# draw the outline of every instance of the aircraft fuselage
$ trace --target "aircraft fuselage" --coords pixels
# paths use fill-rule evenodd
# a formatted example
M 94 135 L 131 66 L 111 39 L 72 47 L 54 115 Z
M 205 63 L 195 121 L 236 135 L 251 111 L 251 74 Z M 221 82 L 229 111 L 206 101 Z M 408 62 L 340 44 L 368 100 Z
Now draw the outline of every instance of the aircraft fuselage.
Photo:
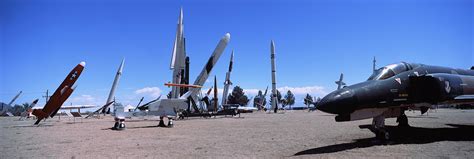
M 470 70 L 454 69 L 446 67 L 432 66 L 420 64 L 403 63 L 389 65 L 378 70 L 366 81 L 339 89 L 325 96 L 317 105 L 318 109 L 325 112 L 333 114 L 337 114 L 336 121 L 347 121 L 371 118 L 385 113 L 387 117 L 397 117 L 400 113 L 409 108 L 425 111 L 432 105 L 437 104 L 450 104 L 473 103 L 472 96 L 474 93 L 474 71 Z

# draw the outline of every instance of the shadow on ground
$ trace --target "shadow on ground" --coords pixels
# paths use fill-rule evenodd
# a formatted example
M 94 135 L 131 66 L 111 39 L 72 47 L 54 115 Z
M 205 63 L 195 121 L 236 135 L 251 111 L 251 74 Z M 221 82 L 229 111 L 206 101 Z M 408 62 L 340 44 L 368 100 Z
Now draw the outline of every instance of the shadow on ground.
M 301 151 L 295 154 L 295 156 L 311 154 L 322 154 L 339 152 L 353 149 L 358 148 L 365 148 L 374 146 L 385 145 L 412 144 L 423 144 L 436 142 L 443 141 L 474 141 L 474 125 L 467 125 L 449 124 L 445 124 L 453 128 L 423 128 L 415 127 L 403 128 L 399 128 L 396 126 L 386 126 L 387 130 L 390 134 L 391 140 L 387 141 L 382 141 L 371 138 L 357 139 L 352 142 L 326 146 Z

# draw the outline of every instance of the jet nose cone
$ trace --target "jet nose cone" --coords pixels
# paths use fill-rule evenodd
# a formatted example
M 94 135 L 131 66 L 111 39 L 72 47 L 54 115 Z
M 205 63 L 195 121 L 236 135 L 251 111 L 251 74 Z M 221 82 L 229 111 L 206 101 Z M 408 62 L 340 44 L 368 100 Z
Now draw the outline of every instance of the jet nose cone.
M 354 110 L 353 105 L 355 105 L 357 100 L 354 94 L 354 93 L 355 92 L 350 89 L 345 88 L 333 92 L 325 96 L 317 105 L 317 109 L 318 109 L 324 112 L 334 114 L 346 114 L 351 112 Z

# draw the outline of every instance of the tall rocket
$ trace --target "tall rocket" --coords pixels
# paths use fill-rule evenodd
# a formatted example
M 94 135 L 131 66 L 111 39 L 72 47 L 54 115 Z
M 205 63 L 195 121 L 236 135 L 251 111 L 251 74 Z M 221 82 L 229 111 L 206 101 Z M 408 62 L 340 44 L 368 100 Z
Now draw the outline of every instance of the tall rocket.
M 109 106 L 107 104 L 113 101 L 116 88 L 119 82 L 120 78 L 121 77 L 124 64 L 125 59 L 123 59 L 118 69 L 112 85 L 111 90 L 110 89 L 109 95 L 105 104 L 107 105 L 107 106 L 102 109 L 102 113 L 105 113 L 108 107 Z
M 218 108 L 217 110 L 218 106 L 218 97 L 217 99 L 218 94 L 217 83 L 217 79 L 215 75 L 214 80 L 214 91 L 213 106 L 214 106 L 213 111 L 216 112 L 217 112 Z
M 173 70 L 172 79 L 172 83 L 177 84 L 181 84 L 182 76 L 185 76 L 183 75 L 183 71 L 185 68 L 185 58 L 186 60 L 185 45 L 184 31 L 183 20 L 183 11 L 181 7 L 180 12 L 177 24 L 177 30 L 175 39 L 173 47 L 172 56 L 170 65 L 170 69 Z M 172 89 L 171 94 L 171 98 L 178 98 L 180 94 L 180 87 L 177 87 L 173 86 Z
M 232 83 L 230 80 L 230 76 L 232 69 L 233 63 L 234 51 L 232 50 L 229 66 L 228 71 L 226 74 L 226 78 L 224 84 L 223 96 L 221 100 L 222 100 L 222 104 L 220 105 L 224 105 L 227 104 L 227 98 L 229 86 L 233 84 Z
M 272 79 L 272 94 L 271 101 L 272 99 L 271 105 L 272 103 L 272 110 L 273 108 L 275 113 L 276 113 L 278 108 L 277 99 L 276 79 L 276 72 L 275 55 L 275 49 L 274 42 L 272 39 L 271 44 L 271 67 L 272 73 L 271 71 Z

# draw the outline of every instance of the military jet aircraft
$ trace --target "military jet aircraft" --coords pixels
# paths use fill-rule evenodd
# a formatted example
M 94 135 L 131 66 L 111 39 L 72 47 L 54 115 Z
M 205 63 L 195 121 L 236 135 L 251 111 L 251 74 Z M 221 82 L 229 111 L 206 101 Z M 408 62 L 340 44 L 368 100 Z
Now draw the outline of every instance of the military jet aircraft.
M 369 129 L 375 133 L 378 139 L 389 139 L 389 134 L 384 128 L 385 122 L 385 118 L 390 118 L 397 117 L 398 126 L 408 126 L 408 119 L 404 112 L 405 110 L 410 109 L 421 110 L 422 114 L 426 112 L 432 105 L 441 104 L 470 104 L 474 103 L 474 67 L 468 70 L 412 63 L 401 62 L 394 64 L 390 64 L 375 71 L 366 81 L 339 89 L 325 96 L 317 105 L 317 109 L 327 113 L 336 114 L 335 120 L 338 122 L 349 121 L 373 118 L 372 126 Z

